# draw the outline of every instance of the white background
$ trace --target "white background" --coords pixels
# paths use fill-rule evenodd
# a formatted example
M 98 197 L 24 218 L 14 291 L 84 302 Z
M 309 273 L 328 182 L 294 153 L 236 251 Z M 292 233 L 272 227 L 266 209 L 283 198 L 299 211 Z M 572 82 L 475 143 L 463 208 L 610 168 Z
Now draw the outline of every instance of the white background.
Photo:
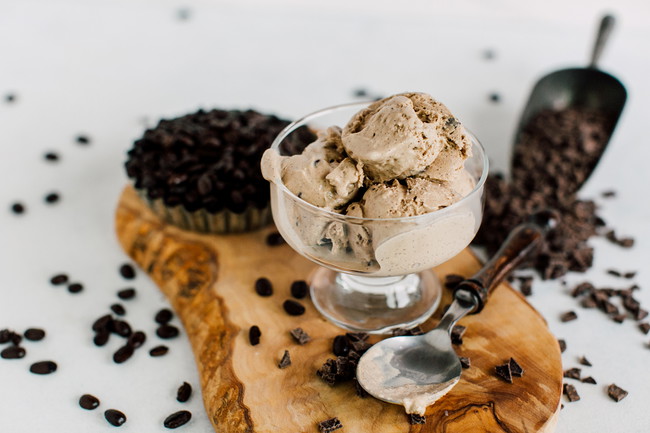
M 44 327 L 49 335 L 40 343 L 25 343 L 28 353 L 24 360 L 0 360 L 0 432 L 23 433 L 42 431 L 73 433 L 111 430 L 101 412 L 113 406 L 129 416 L 123 432 L 163 432 L 162 420 L 170 413 L 187 407 L 195 416 L 184 432 L 211 432 L 198 391 L 186 405 L 175 402 L 176 387 L 184 380 L 199 388 L 190 347 L 183 337 L 171 342 L 168 356 L 150 359 L 146 351 L 160 342 L 154 334 L 153 314 L 167 303 L 142 272 L 133 284 L 138 290 L 137 299 L 123 302 L 133 326 L 148 333 L 149 341 L 127 364 L 114 365 L 110 354 L 120 345 L 115 337 L 105 348 L 93 347 L 90 324 L 116 301 L 115 291 L 128 285 L 116 271 L 126 259 L 113 234 L 113 208 L 126 179 L 122 166 L 126 151 L 148 123 L 203 108 L 253 108 L 291 117 L 354 99 L 353 90 L 362 86 L 374 96 L 412 90 L 429 92 L 447 104 L 484 143 L 495 167 L 505 168 L 515 124 L 535 79 L 556 68 L 586 64 L 597 20 L 604 11 L 615 12 L 619 23 L 600 65 L 627 84 L 629 101 L 607 154 L 581 195 L 597 198 L 603 190 L 615 188 L 618 198 L 601 201 L 603 217 L 621 234 L 636 237 L 636 247 L 627 251 L 596 238 L 595 266 L 587 276 L 603 286 L 624 287 L 628 282 L 606 275 L 604 269 L 638 270 L 639 299 L 650 307 L 650 212 L 648 163 L 650 154 L 647 130 L 650 110 L 650 6 L 645 0 L 520 2 L 515 0 L 433 1 L 306 1 L 111 0 L 1 0 L 0 5 L 0 95 L 16 93 L 14 104 L 0 103 L 0 326 L 23 331 L 29 326 Z M 557 432 L 650 432 L 650 381 L 648 340 L 631 320 L 617 326 L 598 311 L 581 309 L 558 282 L 536 284 L 531 302 L 545 315 L 553 332 L 569 344 L 563 358 L 566 368 L 577 366 L 577 357 L 584 354 L 595 366 L 583 370 L 597 379 L 598 386 L 576 383 L 582 401 L 564 404 Z M 65 271 L 87 288 L 76 296 L 48 284 L 50 276 Z M 28 373 L 30 363 L 51 358 L 60 364 L 56 374 L 41 377 Z M 93 393 L 102 400 L 101 411 L 85 412 L 75 403 L 82 393 Z M 615 403 L 606 396 L 606 385 L 613 381 L 631 393 L 623 402 Z M 29 212 L 17 218 L 7 210 L 14 200 L 24 201 Z M 63 201 L 53 207 L 43 204 L 44 194 L 59 190 Z M 562 325 L 559 313 L 575 308 L 580 319 Z M 46 164 L 41 155 L 51 149 L 63 157 L 58 164 Z M 83 148 L 73 141 L 78 133 L 89 134 L 93 144 Z M 488 62 L 482 57 L 485 49 L 493 49 L 497 58 Z M 491 91 L 502 95 L 499 105 L 488 101 Z M 189 12 L 188 20 L 178 20 L 179 8 Z M 587 275 L 571 275 L 569 282 L 581 282 Z

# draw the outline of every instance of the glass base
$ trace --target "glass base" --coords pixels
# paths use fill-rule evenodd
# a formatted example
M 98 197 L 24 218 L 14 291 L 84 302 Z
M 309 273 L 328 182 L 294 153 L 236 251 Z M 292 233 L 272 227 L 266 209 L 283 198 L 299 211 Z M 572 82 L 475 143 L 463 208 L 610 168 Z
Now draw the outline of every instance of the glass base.
M 336 325 L 351 331 L 378 334 L 388 334 L 396 328 L 410 328 L 420 324 L 430 317 L 440 303 L 442 288 L 439 280 L 433 271 L 429 270 L 414 274 L 392 277 L 366 277 L 349 275 L 321 267 L 312 274 L 310 291 L 312 300 L 317 310 Z

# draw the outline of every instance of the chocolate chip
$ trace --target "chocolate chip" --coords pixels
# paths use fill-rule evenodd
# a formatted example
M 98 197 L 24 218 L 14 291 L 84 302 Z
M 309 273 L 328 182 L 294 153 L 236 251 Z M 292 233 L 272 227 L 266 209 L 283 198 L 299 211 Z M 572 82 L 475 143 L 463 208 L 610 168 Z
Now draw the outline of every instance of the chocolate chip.
M 566 349 L 566 341 L 563 339 L 558 339 L 558 343 L 562 354 Z
M 266 244 L 271 247 L 278 246 L 285 244 L 285 241 L 283 237 L 277 232 L 273 232 L 269 234 L 268 234 L 266 238 Z
M 461 282 L 465 280 L 466 279 L 462 276 L 457 274 L 449 274 L 445 276 L 445 282 L 444 284 L 447 289 L 451 289 L 452 290 L 456 288 Z
M 131 280 L 135 278 L 136 274 L 134 267 L 130 264 L 127 263 L 120 266 L 119 271 L 120 274 L 124 279 Z
M 80 283 L 73 283 L 68 285 L 67 289 L 69 293 L 76 294 L 81 292 L 84 290 L 84 286 Z
M 467 328 L 461 325 L 455 325 L 452 329 L 451 333 L 450 334 L 452 344 L 459 345 L 463 344 L 463 340 L 462 338 Z
M 113 409 L 109 409 L 104 412 L 104 416 L 108 423 L 114 426 L 118 427 L 123 425 L 127 421 L 125 414 L 118 410 Z
M 291 360 L 290 355 L 288 350 L 285 350 L 281 359 L 279 363 L 278 362 L 278 366 L 281 370 L 291 365 Z
M 0 353 L 0 357 L 4 359 L 19 359 L 24 357 L 26 353 L 25 349 L 19 346 L 10 346 L 1 351 Z
M 181 410 L 170 415 L 164 420 L 163 424 L 165 428 L 171 429 L 175 429 L 182 426 L 186 424 L 190 421 L 192 416 L 191 412 L 185 410 Z
M 580 397 L 574 385 L 564 383 L 563 387 L 563 394 L 567 396 L 569 402 L 573 402 L 581 400 L 580 399 Z
M 260 341 L 261 334 L 261 330 L 260 329 L 257 325 L 254 325 L 250 327 L 249 332 L 249 341 L 252 346 L 258 345 Z
M 89 410 L 93 410 L 97 408 L 100 404 L 100 403 L 99 399 L 92 395 L 88 394 L 85 394 L 80 397 L 79 402 L 79 406 L 84 409 Z
M 127 341 L 127 345 L 128 345 L 135 349 L 140 347 L 143 345 L 146 340 L 146 334 L 141 331 L 137 331 L 130 335 Z
M 332 351 L 334 355 L 339 356 L 346 356 L 348 353 L 350 348 L 347 336 L 342 335 L 338 335 L 333 339 Z
M 596 380 L 593 377 L 589 376 L 588 377 L 582 378 L 581 381 L 582 383 L 597 384 Z
M 68 276 L 65 274 L 57 274 L 50 279 L 51 284 L 56 286 L 60 285 L 65 284 L 68 282 Z
M 126 311 L 124 307 L 120 304 L 112 304 L 110 307 L 110 308 L 116 315 L 123 316 L 126 314 Z
M 57 193 L 53 192 L 47 194 L 44 199 L 47 204 L 52 204 L 57 203 L 60 199 L 60 195 Z
M 122 299 L 123 300 L 129 300 L 135 297 L 137 291 L 133 288 L 127 288 L 119 291 L 117 293 L 118 298 Z
M 295 328 L 290 331 L 291 335 L 298 344 L 303 345 L 311 341 L 311 337 L 301 328 Z
M 273 287 L 271 282 L 266 278 L 263 277 L 256 280 L 255 285 L 255 290 L 259 296 L 266 297 L 273 295 Z
M 27 340 L 34 341 L 38 341 L 42 340 L 45 336 L 45 332 L 43 329 L 37 328 L 29 328 L 24 332 L 24 336 Z
M 502 365 L 500 365 L 495 367 L 495 372 L 498 377 L 509 383 L 513 383 L 512 377 L 512 373 L 510 367 L 510 363 L 506 363 Z
M 45 375 L 53 373 L 57 370 L 57 364 L 52 361 L 41 361 L 35 363 L 30 366 L 30 372 L 41 375 Z
M 408 414 L 408 420 L 410 425 L 414 425 L 425 424 L 426 422 L 426 418 L 427 417 L 416 414 Z
M 309 289 L 309 285 L 303 280 L 294 281 L 291 286 L 290 290 L 293 297 L 298 299 L 302 299 L 306 297 L 308 293 Z
M 585 356 L 581 356 L 579 359 L 579 363 L 586 366 L 592 366 L 592 365 L 587 359 Z
M 118 364 L 122 363 L 126 361 L 133 355 L 134 351 L 134 347 L 128 344 L 121 347 L 114 353 L 113 357 L 113 361 Z
M 639 323 L 638 327 L 643 333 L 647 335 L 650 331 L 650 323 L 646 322 L 642 322 L 644 323 Z
M 513 377 L 522 377 L 524 372 L 523 368 L 513 359 L 515 358 L 510 358 L 509 363 L 510 370 Z
M 561 322 L 567 322 L 571 321 L 576 320 L 578 316 L 577 315 L 574 311 L 569 311 L 567 312 L 562 314 L 560 317 Z
M 283 306 L 284 309 L 287 313 L 288 314 L 292 316 L 297 316 L 301 315 L 305 313 L 305 308 L 303 305 L 296 301 L 292 300 L 288 300 L 284 301 Z
M 25 205 L 19 202 L 14 202 L 10 207 L 11 211 L 15 214 L 17 215 L 22 214 L 26 211 L 26 209 Z
M 612 385 L 609 385 L 607 390 L 609 397 L 613 400 L 617 402 L 619 402 L 623 399 L 628 395 L 628 392 L 626 391 L 614 384 L 610 384 Z
M 424 333 L 422 329 L 418 326 L 415 327 L 410 329 L 401 328 L 397 328 L 392 330 L 391 333 L 393 336 L 408 336 L 421 335 Z
M 167 346 L 161 345 L 155 347 L 151 349 L 149 353 L 151 357 L 158 357 L 163 356 L 168 353 L 169 350 Z
M 563 373 L 563 377 L 568 378 L 579 380 L 580 380 L 581 376 L 581 369 L 579 368 L 570 368 L 572 369 L 565 370 Z
M 342 424 L 338 418 L 334 417 L 318 423 L 318 426 L 320 433 L 330 433 L 336 430 L 343 428 Z
M 463 369 L 467 369 L 471 367 L 471 363 L 470 358 L 466 357 L 459 357 L 460 362 Z
M 172 325 L 164 324 L 166 325 L 162 325 L 156 330 L 156 334 L 162 339 L 171 339 L 177 337 L 179 334 L 179 329 L 176 327 Z
M 154 319 L 156 323 L 161 324 L 166 324 L 172 320 L 173 318 L 173 312 L 167 308 L 163 308 L 157 312 Z
M 188 401 L 192 393 L 192 388 L 190 384 L 186 382 L 182 382 L 184 383 L 178 388 L 177 392 L 177 396 L 176 398 L 178 402 L 184 403 Z

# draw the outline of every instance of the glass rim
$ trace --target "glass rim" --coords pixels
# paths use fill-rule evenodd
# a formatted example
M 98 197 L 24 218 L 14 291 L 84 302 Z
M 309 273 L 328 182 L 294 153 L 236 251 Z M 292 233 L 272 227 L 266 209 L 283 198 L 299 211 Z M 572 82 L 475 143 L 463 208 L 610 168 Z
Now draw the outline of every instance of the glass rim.
M 482 157 L 482 171 L 479 179 L 471 192 L 456 202 L 444 208 L 419 215 L 402 217 L 382 218 L 370 218 L 347 215 L 343 214 L 314 205 L 298 197 L 290 190 L 286 186 L 282 181 L 281 177 L 276 176 L 272 183 L 293 200 L 299 204 L 318 213 L 322 213 L 330 216 L 335 219 L 360 222 L 367 221 L 374 221 L 415 222 L 429 218 L 443 216 L 468 202 L 481 190 L 485 183 L 488 175 L 489 165 L 488 159 L 483 145 L 478 139 L 469 129 L 465 128 L 472 142 L 474 152 L 474 146 L 478 147 L 480 156 Z M 309 121 L 322 116 L 341 109 L 357 107 L 361 109 L 366 107 L 376 101 L 367 101 L 365 102 L 355 102 L 336 105 L 325 108 L 308 114 L 294 121 L 288 125 L 276 136 L 269 149 L 279 153 L 279 148 L 281 144 L 288 136 L 292 132 Z

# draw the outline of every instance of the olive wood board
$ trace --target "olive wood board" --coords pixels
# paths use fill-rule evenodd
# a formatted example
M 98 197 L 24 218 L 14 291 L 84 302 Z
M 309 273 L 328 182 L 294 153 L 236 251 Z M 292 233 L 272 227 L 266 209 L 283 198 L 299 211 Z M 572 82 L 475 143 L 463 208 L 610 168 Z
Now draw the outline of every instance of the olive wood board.
M 318 433 L 318 422 L 337 416 L 343 424 L 342 433 L 444 432 L 449 433 L 472 432 L 551 432 L 555 429 L 562 391 L 562 371 L 559 345 L 540 314 L 530 306 L 522 296 L 505 283 L 498 288 L 481 314 L 465 317 L 459 323 L 467 327 L 462 345 L 455 346 L 458 354 L 470 358 L 472 367 L 463 370 L 460 382 L 444 397 L 428 409 L 425 424 L 411 426 L 403 408 L 368 397 L 358 397 L 352 382 L 328 386 L 315 373 L 328 358 L 334 358 L 331 349 L 333 337 L 346 332 L 321 317 L 307 298 L 301 301 L 307 308 L 303 316 L 288 316 L 281 304 L 290 297 L 289 287 L 293 281 L 309 278 L 316 265 L 293 251 L 288 245 L 268 246 L 264 240 L 274 227 L 237 235 L 203 235 L 181 230 L 159 220 L 140 199 L 131 187 L 126 187 L 119 201 L 116 214 L 116 228 L 119 241 L 126 252 L 153 280 L 164 293 L 182 322 L 193 349 L 200 376 L 205 409 L 217 433 Z M 450 261 L 434 269 L 440 277 L 452 273 L 470 277 L 481 265 L 467 248 Z M 508 383 L 494 375 L 495 366 L 505 363 L 512 356 L 525 370 L 524 376 Z M 274 295 L 262 298 L 254 291 L 254 282 L 264 276 L 274 284 Z M 301 347 L 292 338 L 288 331 L 301 326 L 313 340 Z M 251 325 L 258 325 L 262 333 L 260 345 L 251 346 L 247 337 Z M 289 350 L 293 364 L 283 370 L 277 367 L 284 350 Z M 439 310 L 422 328 L 431 329 L 440 318 Z M 450 303 L 451 294 L 445 289 L 441 306 Z

